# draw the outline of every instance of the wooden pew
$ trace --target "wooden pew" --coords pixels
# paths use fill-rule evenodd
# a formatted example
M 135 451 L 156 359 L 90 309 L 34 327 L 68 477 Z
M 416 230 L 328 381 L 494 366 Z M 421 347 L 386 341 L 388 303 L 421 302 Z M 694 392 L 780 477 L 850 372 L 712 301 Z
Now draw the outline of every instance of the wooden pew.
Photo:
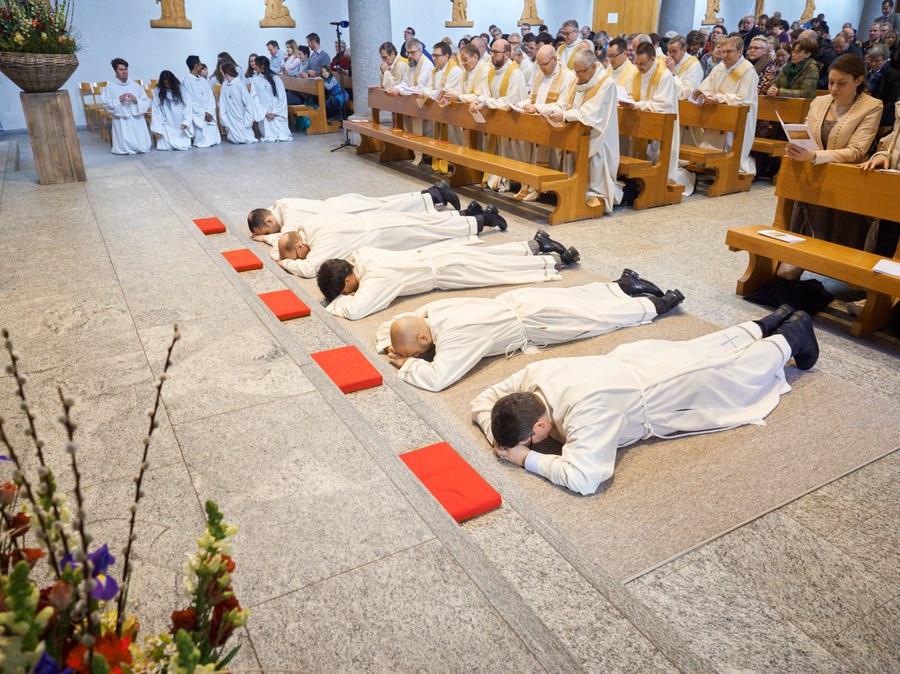
M 506 111 L 482 109 L 485 124 L 478 124 L 471 115 L 467 104 L 452 104 L 442 108 L 434 100 L 403 96 L 389 96 L 375 86 L 369 90 L 369 101 L 372 111 L 371 122 L 345 122 L 345 129 L 359 133 L 363 139 L 357 149 L 357 153 L 380 152 L 380 162 L 411 158 L 415 150 L 454 163 L 454 171 L 448 182 L 454 186 L 480 183 L 483 173 L 491 173 L 536 186 L 540 191 L 557 193 L 557 205 L 549 217 L 549 224 L 599 217 L 603 214 L 603 207 L 590 208 L 584 201 L 589 181 L 589 154 L 590 128 L 579 123 L 570 123 L 561 128 L 552 127 L 541 116 L 510 113 Z M 509 159 L 477 149 L 477 136 L 479 132 L 512 138 L 571 152 L 575 157 L 575 170 L 571 178 L 567 173 L 527 162 Z M 403 132 L 400 116 L 413 116 L 462 128 L 467 131 L 467 144 L 463 146 Z M 390 111 L 394 117 L 394 126 L 388 127 L 380 124 L 380 110 Z
M 278 75 L 282 80 L 286 90 L 313 97 L 317 100 L 318 109 L 310 105 L 288 105 L 289 121 L 292 127 L 292 119 L 296 116 L 307 116 L 310 120 L 310 125 L 305 132 L 309 135 L 338 132 L 341 124 L 328 121 L 326 113 L 326 96 L 323 80 Z
M 749 265 L 737 284 L 736 293 L 747 296 L 774 279 L 778 262 L 782 261 L 865 289 L 867 294 L 864 309 L 851 326 L 851 335 L 863 336 L 888 324 L 893 298 L 900 297 L 900 278 L 872 272 L 872 267 L 882 258 L 878 255 L 807 237 L 800 243 L 787 243 L 758 234 L 761 229 L 787 229 L 796 202 L 801 201 L 873 217 L 897 220 L 896 196 L 900 186 L 900 175 L 874 171 L 863 171 L 855 165 L 830 163 L 816 166 L 806 162 L 796 162 L 784 159 L 776 189 L 778 203 L 773 225 L 730 228 L 726 236 L 726 243 L 732 251 L 745 250 L 749 253 Z M 900 260 L 899 250 L 893 257 Z
M 639 192 L 633 206 L 637 210 L 653 207 L 681 203 L 684 186 L 668 180 L 669 160 L 672 150 L 673 136 L 677 116 L 673 114 L 658 113 L 632 109 L 618 108 L 620 136 L 628 136 L 643 142 L 633 144 L 641 149 L 642 156 L 646 156 L 643 151 L 647 143 L 642 141 L 660 141 L 659 159 L 655 165 L 646 159 L 640 159 L 621 154 L 618 172 L 619 178 L 629 178 L 637 181 Z
M 757 116 L 758 120 L 772 122 L 774 127 L 780 128 L 778 118 L 778 114 L 785 123 L 804 123 L 811 103 L 812 99 L 763 96 L 758 97 L 758 109 Z M 775 157 L 783 157 L 787 144 L 786 140 L 756 137 L 752 147 L 753 151 Z
M 710 129 L 733 133 L 733 140 L 731 149 L 727 154 L 724 150 L 703 148 L 681 143 L 679 158 L 688 162 L 687 169 L 699 172 L 710 169 L 715 174 L 715 178 L 707 193 L 708 198 L 749 190 L 754 176 L 740 171 L 741 150 L 746 129 L 746 118 L 750 107 L 720 104 L 707 106 L 698 106 L 690 101 L 680 100 L 679 105 L 679 121 L 682 126 L 703 129 Z

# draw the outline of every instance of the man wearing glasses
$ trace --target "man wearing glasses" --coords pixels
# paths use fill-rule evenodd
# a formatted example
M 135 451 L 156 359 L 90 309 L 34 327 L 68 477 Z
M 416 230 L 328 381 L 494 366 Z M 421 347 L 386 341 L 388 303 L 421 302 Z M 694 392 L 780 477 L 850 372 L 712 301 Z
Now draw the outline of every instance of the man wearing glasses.
M 610 74 L 616 84 L 627 88 L 633 80 L 638 71 L 634 65 L 627 57 L 627 42 L 622 38 L 616 38 L 609 42 L 607 49 L 607 56 L 609 63 Z
M 722 61 L 713 68 L 709 75 L 700 85 L 692 99 L 699 105 L 713 105 L 720 104 L 749 106 L 741 157 L 740 171 L 744 173 L 755 174 L 755 161 L 750 155 L 755 133 L 757 118 L 758 94 L 758 75 L 750 62 L 742 57 L 743 41 L 740 37 L 727 38 L 718 39 L 716 44 L 722 55 Z M 733 134 L 714 130 L 704 130 L 700 140 L 700 147 L 720 149 L 730 151 L 733 141 Z
M 561 62 L 565 64 L 568 69 L 573 69 L 574 59 L 575 52 L 579 42 L 581 42 L 581 34 L 579 30 L 579 25 L 576 20 L 572 19 L 565 22 L 562 27 L 561 32 L 564 42 L 559 48 L 558 52 Z
M 431 61 L 423 56 L 423 45 L 417 38 L 409 38 L 404 45 L 407 53 L 408 69 L 402 83 L 410 90 L 422 90 L 431 86 L 434 66 Z M 404 117 L 404 125 L 407 131 L 422 136 L 425 132 L 424 119 L 413 117 Z M 395 96 L 400 94 L 400 86 L 385 90 L 388 95 Z M 421 152 L 414 153 L 413 165 L 418 165 L 422 160 Z

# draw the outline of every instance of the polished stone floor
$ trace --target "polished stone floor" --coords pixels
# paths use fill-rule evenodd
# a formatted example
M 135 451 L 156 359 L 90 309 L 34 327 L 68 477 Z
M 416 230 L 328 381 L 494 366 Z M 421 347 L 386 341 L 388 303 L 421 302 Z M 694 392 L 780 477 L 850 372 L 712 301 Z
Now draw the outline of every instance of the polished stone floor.
M 247 246 L 245 212 L 285 195 L 322 198 L 349 191 L 375 195 L 422 189 L 424 176 L 409 168 L 394 170 L 344 150 L 331 154 L 339 136 L 297 137 L 296 142 L 114 158 L 94 134 L 81 133 L 88 183 L 38 187 L 26 136 L 0 136 L 0 325 L 9 329 L 31 379 L 28 385 L 53 447 L 60 434 L 51 427 L 57 383 L 77 396 L 85 491 L 96 541 L 122 541 L 154 377 L 161 368 L 173 321 L 185 335 L 178 344 L 139 518 L 138 561 L 132 592 L 145 633 L 166 628 L 168 614 L 180 602 L 182 561 L 203 527 L 202 502 L 213 498 L 237 527 L 235 591 L 253 616 L 237 637 L 243 645 L 235 669 L 274 671 L 890 672 L 900 670 L 900 455 L 896 451 L 622 584 L 536 510 L 509 506 L 460 526 L 452 522 L 395 455 L 454 435 L 445 417 L 396 383 L 344 397 L 332 388 L 308 354 L 354 341 L 345 328 L 314 303 L 311 318 L 281 324 L 256 300 L 256 293 L 297 285 L 268 259 L 265 269 L 236 275 L 217 252 Z M 623 209 L 601 220 L 560 226 L 553 233 L 581 249 L 583 266 L 606 277 L 634 264 L 649 278 L 677 278 L 695 314 L 723 326 L 763 313 L 732 294 L 746 257 L 728 251 L 723 242 L 727 226 L 770 221 L 775 202 L 772 188 L 763 182 L 745 194 L 710 200 L 699 194 L 674 207 L 641 212 Z M 849 337 L 847 316 L 838 311 L 817 320 L 823 353 L 818 368 L 893 400 L 900 397 L 897 338 L 885 332 L 860 340 Z M 228 225 L 229 233 L 204 238 L 189 221 L 212 213 Z M 522 213 L 510 216 L 510 231 L 521 237 L 532 233 L 535 225 Z M 9 415 L 15 407 L 9 377 L 4 374 L 0 411 Z M 900 444 L 897 420 L 885 420 L 891 447 Z M 51 461 L 61 465 L 63 452 L 51 449 Z M 837 418 L 833 423 L 852 427 L 854 418 Z

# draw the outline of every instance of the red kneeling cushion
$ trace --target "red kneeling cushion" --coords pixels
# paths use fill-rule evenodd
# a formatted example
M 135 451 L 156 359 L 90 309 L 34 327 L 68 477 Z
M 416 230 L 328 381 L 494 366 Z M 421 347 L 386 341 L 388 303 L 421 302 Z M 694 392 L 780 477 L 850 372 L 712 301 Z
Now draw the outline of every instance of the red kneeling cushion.
M 226 232 L 226 228 L 222 222 L 216 217 L 210 217 L 212 218 L 195 219 L 193 221 L 204 234 L 208 235 L 216 233 L 222 233 Z
M 263 293 L 258 295 L 260 298 L 281 321 L 284 321 L 296 318 L 310 315 L 310 310 L 290 289 L 286 289 L 278 291 Z
M 348 393 L 381 385 L 383 381 L 382 376 L 378 371 L 363 355 L 354 345 L 311 354 L 312 358 L 344 393 Z
M 241 249 L 223 252 L 222 254 L 235 270 L 239 272 L 264 268 L 262 263 L 250 249 Z
M 422 482 L 435 498 L 458 523 L 499 507 L 502 501 L 500 494 L 495 490 L 445 441 L 400 455 L 401 459 Z

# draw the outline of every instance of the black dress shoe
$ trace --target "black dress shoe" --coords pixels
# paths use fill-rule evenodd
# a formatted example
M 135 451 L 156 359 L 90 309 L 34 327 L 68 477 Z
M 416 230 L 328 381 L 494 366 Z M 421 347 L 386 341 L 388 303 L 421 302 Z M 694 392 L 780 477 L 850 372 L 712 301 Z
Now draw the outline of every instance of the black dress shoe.
M 652 296 L 648 298 L 654 305 L 657 311 L 657 315 L 662 315 L 669 312 L 683 302 L 685 297 L 679 289 L 667 290 L 662 297 L 658 297 Z
M 559 242 L 552 239 L 546 231 L 538 229 L 533 238 L 538 243 L 540 252 L 542 254 L 554 252 L 562 256 L 566 251 L 566 246 Z
M 479 220 L 478 233 L 482 232 L 484 228 L 491 227 L 495 227 L 503 231 L 507 230 L 507 225 L 506 221 L 499 213 L 495 205 L 490 205 L 486 207 L 481 215 L 476 216 Z
M 808 370 L 816 363 L 819 355 L 819 346 L 815 334 L 811 318 L 805 311 L 795 311 L 775 330 L 775 334 L 781 334 L 788 343 L 796 365 L 799 369 Z
M 470 216 L 480 215 L 484 212 L 484 208 L 476 201 L 471 201 L 468 205 L 465 210 L 461 212 L 463 214 L 461 215 Z
M 619 279 L 614 282 L 628 295 L 633 297 L 648 296 L 663 297 L 664 293 L 658 286 L 651 282 L 640 277 L 638 273 L 626 268 L 623 271 Z
M 458 196 L 450 187 L 446 182 L 442 180 L 436 183 L 434 186 L 439 192 L 445 204 L 449 204 L 456 210 L 460 210 L 460 201 Z
M 772 313 L 760 319 L 752 321 L 760 326 L 764 337 L 768 337 L 775 333 L 778 327 L 786 321 L 794 311 L 793 307 L 787 304 L 782 304 Z
M 580 255 L 578 251 L 573 247 L 569 247 L 563 251 L 560 255 L 560 259 L 563 265 L 569 265 L 577 263 L 580 259 Z

